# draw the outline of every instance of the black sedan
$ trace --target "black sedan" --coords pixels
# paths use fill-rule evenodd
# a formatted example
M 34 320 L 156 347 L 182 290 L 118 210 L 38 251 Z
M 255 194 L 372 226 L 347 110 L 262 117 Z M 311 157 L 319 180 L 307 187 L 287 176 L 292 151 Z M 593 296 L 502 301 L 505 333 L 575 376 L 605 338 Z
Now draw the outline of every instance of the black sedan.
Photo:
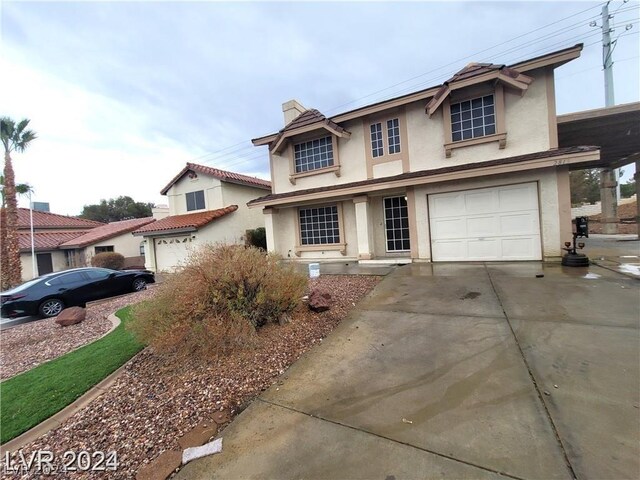
M 64 308 L 72 306 L 85 306 L 87 302 L 145 289 L 147 284 L 155 283 L 154 273 L 146 270 L 130 270 L 118 271 L 102 268 L 78 268 L 49 274 L 37 278 L 26 282 L 17 287 L 0 293 L 1 314 L 3 318 L 11 318 L 32 315 L 40 315 L 46 317 L 52 317 L 58 315 Z

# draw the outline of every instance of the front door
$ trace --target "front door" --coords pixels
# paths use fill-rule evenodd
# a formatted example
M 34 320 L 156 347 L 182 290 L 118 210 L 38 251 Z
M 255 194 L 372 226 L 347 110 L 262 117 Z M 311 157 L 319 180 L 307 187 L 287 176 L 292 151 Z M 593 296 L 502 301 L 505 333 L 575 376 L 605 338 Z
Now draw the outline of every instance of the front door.
M 52 259 L 51 253 L 36 253 L 38 271 L 38 275 L 42 275 L 53 272 Z

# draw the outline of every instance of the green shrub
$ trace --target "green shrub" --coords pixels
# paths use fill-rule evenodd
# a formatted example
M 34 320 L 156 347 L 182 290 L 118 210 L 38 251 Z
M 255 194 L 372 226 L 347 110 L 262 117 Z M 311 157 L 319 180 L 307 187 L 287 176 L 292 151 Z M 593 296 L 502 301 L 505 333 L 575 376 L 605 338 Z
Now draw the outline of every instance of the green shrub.
M 109 268 L 115 270 L 120 270 L 124 267 L 125 259 L 123 255 L 119 253 L 115 252 L 102 252 L 97 254 L 91 258 L 91 265 L 95 267 Z
M 190 258 L 184 269 L 171 276 L 159 287 L 158 292 L 153 299 L 137 306 L 134 313 L 135 320 L 130 324 L 130 328 L 138 339 L 155 347 L 157 351 L 169 351 L 177 353 L 224 353 L 232 349 L 253 345 L 256 329 L 270 322 L 280 322 L 295 309 L 304 294 L 307 280 L 305 276 L 296 272 L 291 264 L 281 264 L 277 256 L 267 255 L 257 248 L 232 245 L 209 245 L 200 248 Z
M 247 230 L 246 237 L 247 241 L 247 245 L 259 248 L 266 251 L 267 250 L 266 231 L 264 227 L 259 227 L 252 230 Z

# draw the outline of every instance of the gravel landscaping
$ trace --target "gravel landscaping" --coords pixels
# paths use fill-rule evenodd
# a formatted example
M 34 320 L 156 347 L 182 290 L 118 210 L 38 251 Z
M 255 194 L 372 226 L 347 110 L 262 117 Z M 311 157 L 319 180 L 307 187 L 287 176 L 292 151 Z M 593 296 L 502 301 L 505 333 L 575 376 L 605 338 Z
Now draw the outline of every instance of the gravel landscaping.
M 108 315 L 127 305 L 139 302 L 153 295 L 155 286 L 150 286 L 147 290 L 116 298 L 97 304 L 89 306 L 86 311 L 86 318 L 83 322 L 63 328 L 55 323 L 55 317 L 31 322 L 13 327 L 0 332 L 0 380 L 4 380 L 89 343 L 99 338 L 111 329 L 112 323 L 108 319 Z
M 304 304 L 292 315 L 291 322 L 284 325 L 269 324 L 258 331 L 258 347 L 211 360 L 197 360 L 157 354 L 148 348 L 132 359 L 110 390 L 58 427 L 23 449 L 25 456 L 38 449 L 51 450 L 60 458 L 65 451 L 117 452 L 119 466 L 116 472 L 92 472 L 58 473 L 52 478 L 104 478 L 125 479 L 134 478 L 136 471 L 166 450 L 179 449 L 178 439 L 201 421 L 210 418 L 213 413 L 225 409 L 236 415 L 252 399 L 267 388 L 294 362 L 335 328 L 361 298 L 370 292 L 379 281 L 381 277 L 365 276 L 323 276 L 311 282 L 332 294 L 332 307 L 328 312 L 311 313 Z M 1 478 L 40 478 L 32 472 L 21 477 L 5 476 Z

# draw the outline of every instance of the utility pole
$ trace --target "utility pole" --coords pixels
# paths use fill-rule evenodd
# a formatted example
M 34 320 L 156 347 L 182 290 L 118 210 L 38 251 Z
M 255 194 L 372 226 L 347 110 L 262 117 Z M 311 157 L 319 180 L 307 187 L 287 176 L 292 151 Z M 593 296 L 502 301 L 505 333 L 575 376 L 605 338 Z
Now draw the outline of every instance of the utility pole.
M 600 183 L 601 205 L 603 228 L 603 234 L 618 234 L 617 217 L 618 187 L 618 172 L 610 168 L 601 169 Z M 613 46 L 611 40 L 611 34 L 609 8 L 610 0 L 602 7 L 602 30 L 603 60 L 605 95 L 605 106 L 610 107 L 615 105 L 614 95 L 613 74 L 613 63 L 612 56 Z

